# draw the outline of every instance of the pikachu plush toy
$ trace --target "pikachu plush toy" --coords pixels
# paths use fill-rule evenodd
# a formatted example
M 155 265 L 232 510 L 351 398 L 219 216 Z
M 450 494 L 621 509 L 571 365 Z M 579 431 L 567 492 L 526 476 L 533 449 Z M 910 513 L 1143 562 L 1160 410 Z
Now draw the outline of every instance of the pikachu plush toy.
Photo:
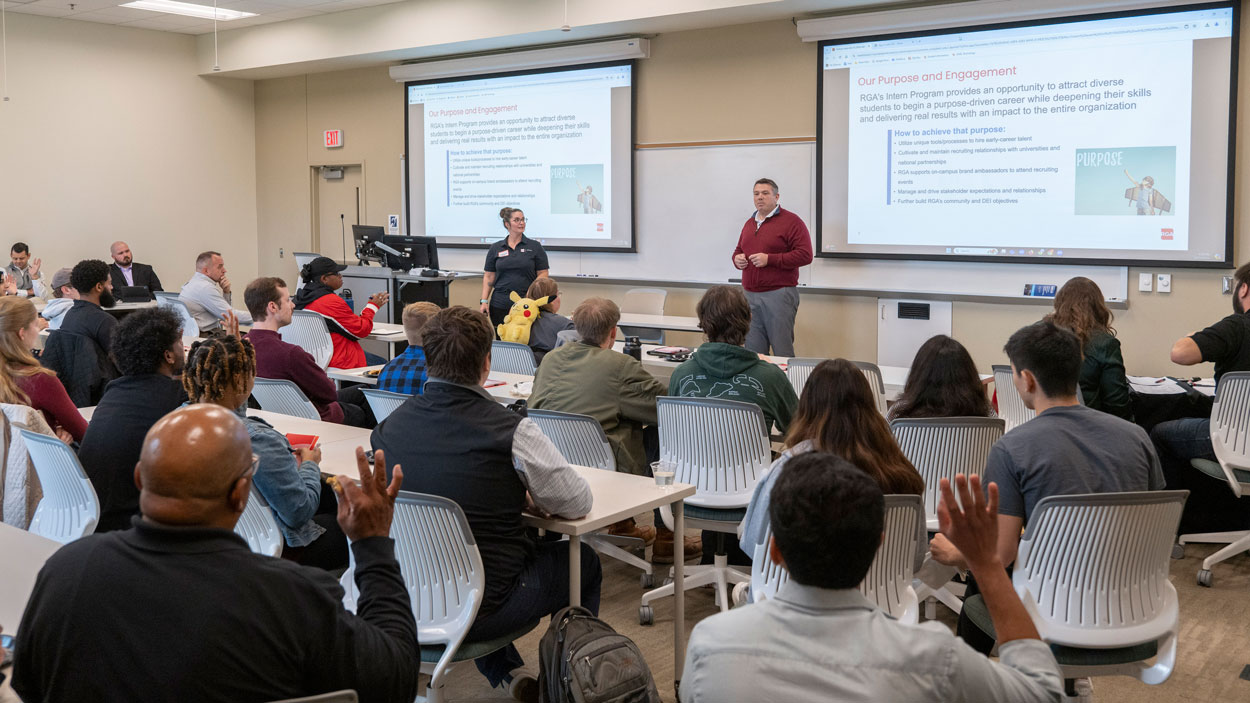
M 547 296 L 534 300 L 522 297 L 514 291 L 509 294 L 513 304 L 503 323 L 497 326 L 497 331 L 502 341 L 528 344 L 530 335 L 530 328 L 537 319 L 540 313 L 539 308 L 548 302 Z

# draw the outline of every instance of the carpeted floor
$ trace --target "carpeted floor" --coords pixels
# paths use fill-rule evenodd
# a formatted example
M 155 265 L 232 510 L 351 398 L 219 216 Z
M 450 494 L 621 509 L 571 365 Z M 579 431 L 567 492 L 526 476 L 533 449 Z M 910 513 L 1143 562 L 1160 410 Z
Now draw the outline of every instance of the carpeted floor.
M 1181 625 L 1177 666 L 1170 679 L 1160 686 L 1149 686 L 1128 677 L 1107 677 L 1094 679 L 1094 699 L 1100 703 L 1146 703 L 1184 701 L 1213 703 L 1250 701 L 1250 680 L 1240 678 L 1244 674 L 1250 679 L 1250 556 L 1242 555 L 1215 567 L 1213 588 L 1197 587 L 1195 578 L 1204 557 L 1219 548 L 1215 545 L 1188 545 L 1184 559 L 1172 562 L 1171 575 L 1180 597 Z M 645 654 L 665 702 L 674 701 L 673 680 L 674 664 L 671 598 L 655 603 L 655 624 L 644 628 L 637 623 L 638 600 L 642 592 L 637 570 L 612 560 L 605 560 L 601 616 L 617 630 L 633 639 Z M 505 690 L 491 690 L 470 662 L 459 665 L 450 675 L 447 693 L 451 701 L 509 699 Z M 717 612 L 710 589 L 697 589 L 686 594 L 687 632 L 701 619 Z M 528 666 L 537 671 L 537 645 L 547 622 L 518 642 L 518 647 Z M 757 692 L 744 692 L 743 701 L 768 701 L 767 688 Z M 953 626 L 953 614 L 939 605 L 940 619 Z M 668 572 L 657 570 L 657 577 Z

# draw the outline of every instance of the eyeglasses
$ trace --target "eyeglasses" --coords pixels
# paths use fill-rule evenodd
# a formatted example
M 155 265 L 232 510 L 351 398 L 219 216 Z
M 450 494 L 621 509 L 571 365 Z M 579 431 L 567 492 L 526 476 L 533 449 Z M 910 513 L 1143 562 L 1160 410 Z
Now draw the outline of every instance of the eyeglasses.
M 247 478 L 249 479 L 253 477 L 258 466 L 259 460 L 259 456 L 255 454 L 251 454 L 251 461 L 247 468 L 237 476 L 235 478 L 231 483 L 231 485 L 241 479 Z
M 528 221 L 527 218 L 521 217 L 523 218 L 512 218 L 511 221 L 515 223 L 525 223 Z

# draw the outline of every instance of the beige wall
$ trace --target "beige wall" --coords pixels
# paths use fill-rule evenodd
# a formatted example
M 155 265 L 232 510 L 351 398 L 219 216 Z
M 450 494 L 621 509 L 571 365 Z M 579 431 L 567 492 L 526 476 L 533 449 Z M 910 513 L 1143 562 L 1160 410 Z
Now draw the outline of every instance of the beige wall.
M 167 288 L 177 289 L 192 272 L 196 253 L 210 247 L 224 252 L 234 280 L 246 280 L 256 273 L 256 167 L 252 82 L 197 77 L 193 36 L 50 18 L 10 12 L 7 18 L 9 102 L 0 104 L 0 227 L 4 263 L 11 241 L 25 240 L 50 271 L 85 258 L 108 259 L 110 241 L 121 238 L 129 242 L 138 260 L 154 265 Z
M 800 42 L 790 21 L 663 34 L 651 40 L 651 58 L 638 62 L 637 139 L 641 143 L 811 136 L 815 134 L 816 46 Z M 280 237 L 294 237 L 308 222 L 299 220 L 308 209 L 307 166 L 325 157 L 320 145 L 321 130 L 335 126 L 346 129 L 347 146 L 341 155 L 347 161 L 365 160 L 369 219 L 376 223 L 399 206 L 398 156 L 403 150 L 402 88 L 388 79 L 385 67 L 309 75 L 300 92 L 302 78 L 258 81 L 256 93 L 257 135 L 304 128 L 308 155 L 291 145 L 281 162 L 265 144 L 257 148 L 261 262 L 273 262 Z M 1220 271 L 1140 269 L 1174 274 L 1172 294 L 1136 293 L 1137 267 L 1130 270 L 1129 309 L 1116 311 L 1116 323 L 1130 374 L 1180 373 L 1167 359 L 1173 340 L 1230 312 L 1230 298 L 1220 294 Z M 807 355 L 876 359 L 876 309 L 874 299 L 804 293 L 796 325 L 797 353 Z M 1035 305 L 955 303 L 953 334 L 969 347 L 980 369 L 1003 361 L 1002 346 L 1010 332 L 1039 318 L 1047 309 Z M 591 295 L 621 296 L 624 286 L 564 281 L 566 308 Z M 692 315 L 700 290 L 673 286 L 667 308 L 670 313 Z M 468 281 L 453 285 L 452 302 L 471 305 L 478 299 L 480 282 Z M 1237 207 L 1250 201 L 1250 178 L 1238 181 Z M 1237 226 L 1237 250 L 1242 258 L 1250 248 L 1250 237 Z M 1242 71 L 1238 95 L 1250 93 L 1250 72 Z M 1239 107 L 1238 131 L 1246 130 L 1244 99 Z M 673 336 L 678 343 L 698 343 L 695 334 Z M 1239 166 L 1246 147 L 1242 139 L 1236 156 Z M 1209 365 L 1189 373 L 1211 373 Z

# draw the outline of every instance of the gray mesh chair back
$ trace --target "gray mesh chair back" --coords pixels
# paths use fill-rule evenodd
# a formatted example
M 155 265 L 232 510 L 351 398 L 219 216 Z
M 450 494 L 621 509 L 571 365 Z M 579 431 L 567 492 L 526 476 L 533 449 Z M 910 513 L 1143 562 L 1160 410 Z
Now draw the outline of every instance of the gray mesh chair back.
M 654 315 L 664 315 L 664 308 L 667 294 L 666 290 L 658 288 L 634 288 L 626 291 L 624 298 L 620 306 L 621 312 Z M 665 336 L 665 330 L 655 328 L 620 326 L 621 331 L 625 335 L 638 337 L 642 343 L 664 344 Z
M 320 420 L 320 416 L 316 408 L 294 382 L 287 380 L 257 378 L 251 394 L 262 410 L 314 420 Z
M 879 367 L 875 363 L 860 361 L 851 361 L 862 372 L 869 382 L 870 387 L 874 394 L 877 409 L 883 416 L 887 411 L 887 405 L 883 377 Z
M 381 422 L 402 405 L 407 400 L 412 397 L 411 395 L 381 390 L 374 388 L 361 389 L 368 402 L 377 422 Z
M 813 371 L 815 367 L 826 359 L 816 358 L 796 358 L 788 359 L 785 373 L 787 378 L 794 389 L 796 395 L 801 396 L 806 383 Z
M 40 482 L 43 494 L 27 530 L 32 533 L 65 544 L 93 533 L 101 513 L 100 503 L 94 489 L 72 449 L 58 438 L 23 429 L 19 429 Z
M 1094 671 L 1073 671 L 1064 665 L 1064 677 L 1072 678 L 1100 673 L 1125 673 L 1154 685 L 1167 679 L 1175 663 L 1178 610 L 1177 593 L 1169 578 L 1170 556 L 1187 491 L 1152 491 L 1144 492 L 1051 496 L 1038 501 L 1021 540 L 1013 573 L 1013 583 L 1047 644 L 1096 649 L 1127 647 L 1149 642 L 1159 642 L 1156 664 L 1148 667 L 1141 663 L 1096 667 Z
M 273 557 L 281 556 L 284 544 L 284 539 L 271 510 L 253 484 L 248 501 L 243 513 L 234 528 L 234 532 L 246 540 L 252 552 Z
M 418 632 L 418 641 L 423 645 L 443 645 L 445 649 L 434 668 L 428 688 L 431 692 L 441 688 L 443 676 L 472 625 L 484 595 L 484 570 L 479 550 L 462 509 L 453 501 L 437 496 L 401 491 L 396 501 L 390 535 L 395 542 L 395 552 L 412 604 Z M 350 610 L 355 611 L 359 593 L 354 583 L 354 560 L 339 582 L 345 590 L 344 604 Z
M 1026 406 L 1012 380 L 1013 375 L 1010 365 L 993 365 L 992 368 L 998 405 L 999 416 L 1006 421 L 1006 431 L 1010 431 L 1016 427 L 1036 417 L 1036 412 Z
M 1250 491 L 1250 486 L 1237 475 L 1237 470 L 1250 471 L 1250 371 L 1225 372 L 1221 377 L 1211 416 L 1210 435 L 1215 455 L 1236 497 L 1241 497 Z
M 492 343 L 491 358 L 491 370 L 503 373 L 512 373 L 533 376 L 536 372 L 533 351 L 528 345 L 512 342 L 496 341 Z
M 292 315 L 292 322 L 279 330 L 281 340 L 300 347 L 309 353 L 321 368 L 327 368 L 333 353 L 333 343 L 324 317 L 318 313 L 305 310 L 295 310 Z
M 891 429 L 903 453 L 921 475 L 925 483 L 924 507 L 928 530 L 938 530 L 936 509 L 940 498 L 939 479 L 946 478 L 953 481 L 955 474 L 982 475 L 992 446 L 1004 434 L 1004 422 L 1001 418 L 959 417 L 951 418 L 898 419 L 891 422 Z
M 184 339 L 196 338 L 201 334 L 197 323 L 187 307 L 179 298 L 179 294 L 174 292 L 154 292 L 158 306 L 172 310 L 177 314 L 182 323 L 182 330 L 181 334 Z
M 616 471 L 616 462 L 609 442 L 599 422 L 590 416 L 546 410 L 529 409 L 527 414 L 560 451 L 568 463 L 613 471 Z
M 685 502 L 691 505 L 715 509 L 746 508 L 756 484 L 771 462 L 771 451 L 763 414 L 756 404 L 714 398 L 696 398 L 660 396 L 657 401 L 661 461 L 672 461 L 676 465 L 675 482 L 693 484 L 698 491 Z
M 928 545 L 920 497 L 912 495 L 886 495 L 885 500 L 884 531 L 885 536 L 864 579 L 859 586 L 861 593 L 890 615 L 904 622 L 917 623 L 919 618 L 919 600 L 912 584 L 918 555 L 923 553 L 922 545 Z M 782 584 L 788 580 L 788 572 L 781 566 L 772 561 L 768 546 L 771 529 L 762 544 L 756 546 L 751 571 L 751 592 L 753 600 L 758 601 L 773 597 Z

